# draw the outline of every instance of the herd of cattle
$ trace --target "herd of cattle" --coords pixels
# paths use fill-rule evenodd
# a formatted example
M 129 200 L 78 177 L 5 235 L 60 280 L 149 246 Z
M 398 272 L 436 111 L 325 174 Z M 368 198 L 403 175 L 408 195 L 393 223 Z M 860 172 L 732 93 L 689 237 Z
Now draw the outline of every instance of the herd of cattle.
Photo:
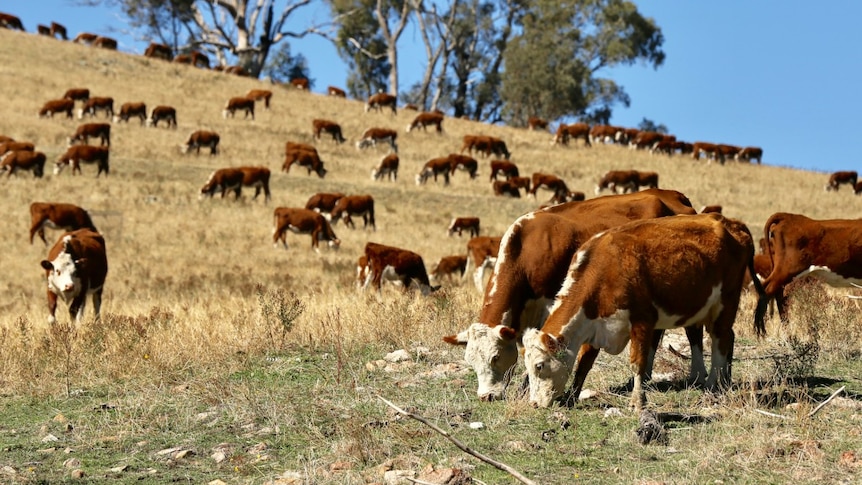
M 782 322 L 788 319 L 785 289 L 794 279 L 812 275 L 835 287 L 862 283 L 862 220 L 813 220 L 798 214 L 776 213 L 766 222 L 757 254 L 754 238 L 744 223 L 722 216 L 718 205 L 696 211 L 684 193 L 658 188 L 658 173 L 616 169 L 605 174 L 596 185 L 596 195 L 607 189 L 612 194 L 588 200 L 555 175 L 538 172 L 522 177 L 503 139 L 482 135 L 465 135 L 460 152 L 430 159 L 415 177 L 418 185 L 441 176 L 445 184 L 460 170 L 475 178 L 479 168 L 473 152 L 490 159 L 492 189 L 496 195 L 519 197 L 521 189 L 532 195 L 541 187 L 554 194 L 547 205 L 515 219 L 502 236 L 481 236 L 479 217 L 456 217 L 445 231 L 451 236 L 468 233 L 467 254 L 443 257 L 429 273 L 419 253 L 368 241 L 356 265 L 356 285 L 379 290 L 387 282 L 430 295 L 442 281 L 472 277 L 484 300 L 477 321 L 459 334 L 443 337 L 449 344 L 465 346 L 465 358 L 475 371 L 481 400 L 502 399 L 521 347 L 528 375 L 530 401 L 539 406 L 576 400 L 600 349 L 616 355 L 628 345 L 635 375 L 632 405 L 638 409 L 645 403 L 644 382 L 650 378 L 656 350 L 664 330 L 684 327 L 692 350 L 689 382 L 717 390 L 730 384 L 736 314 L 742 292 L 754 290 L 758 298 L 752 328 L 763 336 L 766 308 L 775 299 Z M 49 321 L 54 322 L 58 300 L 65 302 L 72 320 L 81 322 L 88 294 L 98 320 L 108 265 L 105 243 L 85 209 L 66 203 L 32 202 L 30 242 L 38 235 L 47 246 L 44 228 L 65 230 L 40 263 L 46 274 Z M 372 195 L 321 192 L 310 197 L 305 207 L 275 207 L 272 244 L 287 247 L 286 232 L 309 234 L 315 251 L 322 240 L 336 248 L 341 244 L 332 227 L 341 219 L 346 227 L 356 227 L 353 218 L 362 217 L 364 228 L 376 229 Z M 754 146 L 732 150 L 697 142 L 688 148 L 668 138 L 577 124 L 560 126 L 552 143 L 568 144 L 571 139 L 583 138 L 585 145 L 608 141 L 659 152 L 703 154 L 723 163 L 727 159 L 761 162 L 762 151 Z M 75 103 L 83 103 L 77 117 L 104 115 L 116 124 L 138 118 L 142 125 L 177 127 L 177 110 L 160 105 L 148 113 L 144 102 L 125 103 L 115 115 L 112 98 L 92 97 L 86 88 L 75 88 L 60 99 L 47 101 L 38 115 L 51 118 L 56 112 L 72 119 Z M 70 137 L 68 150 L 55 161 L 55 174 L 71 164 L 73 174 L 81 172 L 80 163 L 93 163 L 108 176 L 111 122 L 82 123 Z M 270 170 L 260 165 L 216 169 L 200 190 L 201 197 L 232 193 L 239 199 L 242 187 L 250 187 L 270 201 Z M 29 142 L 0 138 L 0 168 L 11 174 L 28 169 L 41 178 L 47 158 Z M 359 150 L 383 144 L 391 150 L 370 173 L 373 180 L 397 180 L 399 162 L 396 130 L 375 127 L 365 131 L 355 145 Z M 289 141 L 285 147 L 284 173 L 297 164 L 324 179 L 327 171 L 315 145 Z M 256 101 L 269 108 L 271 91 L 254 89 L 245 96 L 229 99 L 222 116 L 233 116 L 238 109 L 253 120 Z M 217 156 L 220 137 L 214 132 L 199 130 L 191 133 L 182 150 L 209 148 L 211 156 Z M 311 132 L 318 141 L 324 133 L 340 144 L 346 141 L 338 122 L 314 118 Z M 443 114 L 421 111 L 406 128 L 442 131 Z M 396 110 L 396 97 L 380 93 L 369 97 L 364 110 Z M 849 183 L 859 193 L 856 172 L 842 172 L 831 176 L 827 190 Z M 703 329 L 711 333 L 711 366 L 704 366 Z M 0 24 L 14 29 L 14 21 L 0 13 Z M 538 119 L 530 119 L 530 128 L 547 128 Z M 343 91 L 330 87 L 329 94 L 343 97 Z M 575 377 L 569 389 L 565 387 L 573 371 Z

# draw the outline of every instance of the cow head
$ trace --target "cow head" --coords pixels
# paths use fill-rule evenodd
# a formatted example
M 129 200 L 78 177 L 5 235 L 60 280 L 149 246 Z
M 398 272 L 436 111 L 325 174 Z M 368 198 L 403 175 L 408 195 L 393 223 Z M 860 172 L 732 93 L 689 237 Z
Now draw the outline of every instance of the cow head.
M 525 365 L 528 374 L 529 382 L 530 402 L 534 405 L 541 407 L 549 407 L 555 399 L 563 395 L 568 378 L 574 365 L 576 354 L 567 347 L 565 340 L 562 336 L 556 338 L 537 329 L 532 328 L 525 331 L 523 338 Z
M 64 240 L 64 250 L 52 261 L 45 260 L 41 261 L 42 268 L 46 270 L 47 281 L 49 291 L 59 296 L 65 301 L 69 301 L 79 294 L 81 287 L 81 279 L 79 275 L 79 271 L 85 269 L 87 262 L 86 258 L 76 259 L 69 245 L 69 235 Z
M 444 337 L 444 341 L 453 345 L 465 345 L 465 359 L 473 368 L 477 375 L 478 386 L 477 395 L 483 400 L 491 401 L 502 398 L 504 390 L 511 376 L 511 370 L 515 365 L 518 359 L 517 338 L 516 332 L 512 328 L 501 325 L 490 327 L 483 323 L 473 323 L 468 329 L 456 335 Z

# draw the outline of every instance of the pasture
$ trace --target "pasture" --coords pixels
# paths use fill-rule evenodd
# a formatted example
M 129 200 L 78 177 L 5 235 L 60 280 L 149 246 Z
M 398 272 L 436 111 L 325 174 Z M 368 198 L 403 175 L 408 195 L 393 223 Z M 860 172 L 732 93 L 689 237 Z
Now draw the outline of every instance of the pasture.
M 640 446 L 633 433 L 639 418 L 627 409 L 628 353 L 601 356 L 584 385 L 595 394 L 572 409 L 534 409 L 512 394 L 506 402 L 478 402 L 473 372 L 463 363 L 463 351 L 440 340 L 464 328 L 476 318 L 483 299 L 470 283 L 448 284 L 428 298 L 385 287 L 381 295 L 355 290 L 355 264 L 368 240 L 405 248 L 421 254 L 428 268 L 443 256 L 464 253 L 468 238 L 446 236 L 452 217 L 480 216 L 482 235 L 501 235 L 516 217 L 537 207 L 552 195 L 540 189 L 538 200 L 494 197 L 488 180 L 489 160 L 481 158 L 476 180 L 456 172 L 449 187 L 430 181 L 418 187 L 413 178 L 428 159 L 459 151 L 464 134 L 488 134 L 504 139 L 523 176 L 538 171 L 555 174 L 591 199 L 597 179 L 611 168 L 658 171 L 660 186 L 685 192 L 696 208 L 721 203 L 725 215 L 743 220 L 757 239 L 768 216 L 782 210 L 820 219 L 858 217 L 862 200 L 847 189 L 824 192 L 827 174 L 785 168 L 764 149 L 766 165 L 710 164 L 685 157 L 653 156 L 613 145 L 551 147 L 552 134 L 445 118 L 442 132 L 405 129 L 416 112 L 364 112 L 364 103 L 284 86 L 0 29 L 0 97 L 3 101 L 0 134 L 32 142 L 49 157 L 44 178 L 25 173 L 1 178 L 0 225 L 5 244 L 0 270 L 0 483 L 55 483 L 83 474 L 78 482 L 168 483 L 384 483 L 385 472 L 461 469 L 478 483 L 515 483 L 509 475 L 467 455 L 419 422 L 394 415 L 378 395 L 427 418 L 472 448 L 506 463 L 539 483 L 855 483 L 862 480 L 862 328 L 857 301 L 819 284 L 801 285 L 792 298 L 790 326 L 769 319 L 766 339 L 757 341 L 752 328 L 754 297 L 744 294 L 737 320 L 733 388 L 719 397 L 679 387 L 688 362 L 667 349 L 670 341 L 678 350 L 681 333 L 668 336 L 656 359 L 656 386 L 647 393 L 649 405 L 667 419 L 668 443 Z M 65 306 L 58 309 L 58 324 L 48 327 L 41 241 L 28 244 L 29 204 L 34 201 L 68 202 L 87 208 L 106 241 L 109 264 L 100 324 L 93 323 L 90 301 L 81 327 L 70 326 Z M 97 177 L 94 165 L 82 165 L 82 175 L 50 172 L 81 120 L 36 117 L 42 104 L 73 87 L 88 87 L 93 96 L 113 96 L 116 105 L 135 101 L 176 107 L 178 129 L 142 126 L 136 121 L 112 124 L 110 176 Z M 312 194 L 325 191 L 375 196 L 377 232 L 334 226 L 342 248 L 313 253 L 308 235 L 287 234 L 289 250 L 272 247 L 273 208 L 302 207 Z M 201 187 L 215 168 L 258 164 L 272 170 L 270 204 L 245 189 L 241 199 L 197 198 Z M 397 129 L 400 164 L 398 181 L 371 181 L 370 171 L 389 150 L 385 145 L 358 150 L 354 143 L 369 126 Z M 324 180 L 296 166 L 288 174 L 281 171 L 285 141 L 314 142 L 329 171 Z M 260 88 L 274 91 L 269 111 L 258 102 L 254 121 L 221 116 L 226 100 Z M 179 146 L 196 129 L 215 130 L 221 137 L 218 156 L 182 154 Z M 340 122 L 347 143 L 311 138 L 314 117 Z M 845 391 L 813 415 L 816 406 L 844 385 Z M 384 361 L 385 355 L 403 348 L 407 360 Z M 50 242 L 61 232 L 46 230 Z

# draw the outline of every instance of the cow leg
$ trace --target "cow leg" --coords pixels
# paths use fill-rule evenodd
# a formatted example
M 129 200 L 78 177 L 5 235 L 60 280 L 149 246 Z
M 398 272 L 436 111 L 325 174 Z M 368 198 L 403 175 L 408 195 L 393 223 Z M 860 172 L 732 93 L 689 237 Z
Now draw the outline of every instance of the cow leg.
M 92 300 L 94 309 L 94 321 L 99 323 L 100 319 L 100 312 L 102 300 L 102 293 L 103 289 L 100 288 L 94 292 L 92 296 Z
M 276 249 L 280 240 L 284 247 L 287 250 L 288 246 L 286 242 L 286 237 L 284 229 L 280 227 L 276 227 L 273 233 L 273 245 Z
M 52 325 L 56 322 L 55 314 L 57 303 L 57 298 L 58 298 L 56 294 L 49 290 L 47 293 L 47 299 L 49 314 L 48 319 L 48 323 Z
M 574 406 L 577 402 L 587 375 L 591 369 L 599 353 L 600 349 L 593 347 L 588 344 L 584 344 L 580 348 L 575 369 L 575 375 L 569 390 L 563 395 L 562 402 L 566 406 L 570 407 Z
M 644 384 L 647 379 L 647 370 L 653 334 L 652 326 L 639 322 L 631 322 L 630 355 L 630 368 L 634 374 L 634 378 L 630 406 L 638 413 L 641 411 L 646 403 L 646 398 Z M 648 341 L 651 345 L 646 345 Z
M 690 372 L 688 377 L 687 384 L 694 386 L 702 386 L 706 382 L 707 376 L 707 371 L 705 367 L 703 353 L 703 327 L 699 325 L 696 325 L 685 328 L 686 335 L 691 349 L 691 355 Z
M 45 220 L 39 220 L 34 222 L 31 226 L 30 231 L 30 243 L 32 246 L 33 242 L 34 235 L 38 234 L 43 241 L 43 243 L 47 245 L 47 239 L 46 241 L 44 230 Z
M 723 308 L 717 319 L 713 322 L 710 334 L 712 342 L 712 352 L 710 373 L 706 385 L 708 390 L 722 390 L 730 386 L 734 343 L 735 339 L 735 334 L 732 327 L 738 308 L 738 303 L 729 305 Z
M 80 293 L 75 297 L 69 307 L 70 319 L 76 323 L 74 324 L 80 324 L 83 318 L 85 308 L 86 304 L 86 288 L 82 288 Z

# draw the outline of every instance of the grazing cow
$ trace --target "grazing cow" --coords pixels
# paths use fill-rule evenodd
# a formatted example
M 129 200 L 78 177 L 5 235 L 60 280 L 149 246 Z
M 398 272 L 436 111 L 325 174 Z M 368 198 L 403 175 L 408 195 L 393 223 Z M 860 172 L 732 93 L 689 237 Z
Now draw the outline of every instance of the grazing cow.
M 235 65 L 224 68 L 224 72 L 228 74 L 233 74 L 239 76 L 243 76 L 248 77 L 250 74 L 246 69 L 238 65 Z
M 771 298 L 776 300 L 781 321 L 788 322 L 785 288 L 791 281 L 809 276 L 814 277 L 834 287 L 847 287 L 862 284 L 862 219 L 847 219 L 815 220 L 799 214 L 775 213 L 767 221 L 764 228 L 764 254 L 771 256 L 773 271 L 762 281 L 766 293 L 758 302 L 758 310 L 765 309 Z
M 110 139 L 111 125 L 108 123 L 85 123 L 80 125 L 79 125 L 74 134 L 68 140 L 69 145 L 79 142 L 86 144 L 88 144 L 90 138 L 100 138 L 100 146 L 110 146 Z
M 825 187 L 826 192 L 831 190 L 838 191 L 841 184 L 846 184 L 855 188 L 857 181 L 858 175 L 856 171 L 839 171 L 831 174 Z
M 676 141 L 673 145 L 673 151 L 682 154 L 692 154 L 694 147 L 692 143 L 684 142 L 680 141 Z
M 560 201 L 559 200 L 567 199 L 572 193 L 569 189 L 564 181 L 555 175 L 537 172 L 532 174 L 532 187 L 529 191 L 529 194 L 536 198 L 536 193 L 538 189 L 543 187 L 553 192 L 552 200 Z
M 126 102 L 121 105 L 119 113 L 114 116 L 113 121 L 116 123 L 121 122 L 127 122 L 132 118 L 139 118 L 141 127 L 147 122 L 147 108 L 145 102 Z
M 14 29 L 22 31 L 26 31 L 19 17 L 10 14 L 4 13 L 0 13 L 0 27 L 6 28 L 11 30 Z
M 309 80 L 305 78 L 295 78 L 290 80 L 290 85 L 300 90 L 309 91 Z
M 214 156 L 218 154 L 218 147 L 220 140 L 219 134 L 215 132 L 206 130 L 196 130 L 190 134 L 187 141 L 182 147 L 182 153 L 187 153 L 194 148 L 198 156 L 202 147 L 204 148 L 209 147 L 211 156 Z
M 423 166 L 422 170 L 417 174 L 415 179 L 416 185 L 424 185 L 429 178 L 433 177 L 433 178 L 436 183 L 438 175 L 442 175 L 444 179 L 444 186 L 448 186 L 451 168 L 450 160 L 448 156 L 446 157 L 440 157 L 429 160 Z
M 652 150 L 655 146 L 665 139 L 665 135 L 661 133 L 648 131 L 640 131 L 633 140 L 630 141 L 629 146 L 631 148 L 639 150 L 648 149 Z
M 706 205 L 698 212 L 701 213 L 722 213 L 722 209 L 723 209 L 721 205 Z
M 595 125 L 590 128 L 589 138 L 592 143 L 600 142 L 601 143 L 607 143 L 622 142 L 622 140 L 625 136 L 625 130 L 620 127 L 609 125 Z
M 39 35 L 50 36 L 51 36 L 51 34 L 50 27 L 46 26 L 47 25 L 38 24 L 37 27 L 37 32 Z
M 311 234 L 311 247 L 315 252 L 319 252 L 319 240 L 328 241 L 329 248 L 338 249 L 341 242 L 336 236 L 330 224 L 322 214 L 309 209 L 299 208 L 278 207 L 274 211 L 275 226 L 273 234 L 273 243 L 276 248 L 280 240 L 285 249 L 287 249 L 286 234 L 288 230 L 298 234 Z
M 570 139 L 574 139 L 583 138 L 586 147 L 591 147 L 590 136 L 590 126 L 585 123 L 578 122 L 570 125 L 562 124 L 559 126 L 553 139 L 552 144 L 560 144 L 568 146 Z
M 658 183 L 659 175 L 655 172 L 648 172 L 638 171 L 638 190 L 643 187 L 652 188 L 658 188 Z
M 73 40 L 74 43 L 91 44 L 99 37 L 96 34 L 85 32 L 81 32 Z
M 461 170 L 467 172 L 472 180 L 477 177 L 478 166 L 478 162 L 471 157 L 455 153 L 451 154 L 449 154 L 450 168 L 450 175 L 454 176 L 456 170 Z
M 703 142 L 694 142 L 692 149 L 692 158 L 696 160 L 700 160 L 700 154 L 703 153 L 707 158 L 713 159 L 720 160 L 720 157 L 717 145 L 713 143 Z
M 392 153 L 383 157 L 377 167 L 373 168 L 371 172 L 371 180 L 379 180 L 385 177 L 391 181 L 397 181 L 397 175 L 400 161 L 398 154 Z
M 265 111 L 270 109 L 270 102 L 272 95 L 272 91 L 268 90 L 258 89 L 251 89 L 246 95 L 247 98 L 257 101 L 264 100 Z
M 50 25 L 50 35 L 53 37 L 59 36 L 63 40 L 68 40 L 67 30 L 66 27 L 61 24 L 52 21 Z
M 436 127 L 437 133 L 442 133 L 442 124 L 444 117 L 442 114 L 433 112 L 422 112 L 417 115 L 407 127 L 406 130 L 408 133 L 417 128 L 421 128 L 425 131 L 427 131 L 427 126 L 431 125 Z
M 64 93 L 63 98 L 66 99 L 70 99 L 74 101 L 79 101 L 86 102 L 89 98 L 90 92 L 88 88 L 70 88 Z
M 174 57 L 172 62 L 182 64 L 193 64 L 193 59 L 191 54 L 179 54 Z
M 342 143 L 347 140 L 343 137 L 341 128 L 339 124 L 330 120 L 320 119 L 312 119 L 313 131 L 313 137 L 319 141 L 322 132 L 330 134 L 336 143 Z
M 255 188 L 255 193 L 252 200 L 254 200 L 259 196 L 262 191 L 265 194 L 264 203 L 271 201 L 271 195 L 269 187 L 270 173 L 269 168 L 261 167 L 242 166 L 242 167 L 218 169 L 211 174 L 208 180 L 200 190 L 200 197 L 202 198 L 206 196 L 213 197 L 216 192 L 221 192 L 221 197 L 224 198 L 227 192 L 234 191 L 236 201 L 241 197 L 241 190 L 243 186 Z
M 452 283 L 463 278 L 466 268 L 468 258 L 464 255 L 451 255 L 442 257 L 429 273 L 429 280 L 433 283 L 439 282 L 445 277 Z
M 168 61 L 173 61 L 173 52 L 170 46 L 160 43 L 151 42 L 147 47 L 144 52 L 144 56 L 150 58 L 159 58 Z
M 544 119 L 534 116 L 530 116 L 527 120 L 527 126 L 529 130 L 535 130 L 539 129 L 543 130 L 547 130 L 548 126 L 548 121 Z
M 10 152 L 19 151 L 35 151 L 35 145 L 31 142 L 8 141 L 0 143 L 0 156 L 4 155 Z
M 518 167 L 514 163 L 504 160 L 492 160 L 490 163 L 491 173 L 489 182 L 497 180 L 497 175 L 502 174 L 507 180 L 513 177 L 519 177 L 519 172 Z
M 109 147 L 82 145 L 75 145 L 68 147 L 65 153 L 61 155 L 55 163 L 54 174 L 59 175 L 65 167 L 71 165 L 72 167 L 72 176 L 76 173 L 81 173 L 80 163 L 96 163 L 98 168 L 97 178 L 104 172 L 108 177 L 109 173 Z
M 515 198 L 520 198 L 520 191 L 518 187 L 510 180 L 500 181 L 495 179 L 492 183 L 492 190 L 496 196 L 507 196 Z
M 79 229 L 86 228 L 94 232 L 98 232 L 86 210 L 73 204 L 63 203 L 33 202 L 30 207 L 31 222 L 29 236 L 30 243 L 32 246 L 34 237 L 37 233 L 45 245 L 47 245 L 44 229 L 48 228 L 57 230 L 72 231 Z
M 91 296 L 94 309 L 95 320 L 99 322 L 103 288 L 108 270 L 108 265 L 104 239 L 100 234 L 89 229 L 83 228 L 63 234 L 49 251 L 46 259 L 41 261 L 41 266 L 45 271 L 47 282 L 47 297 L 49 314 L 48 321 L 52 326 L 56 321 L 55 314 L 58 298 L 68 304 L 70 317 L 79 325 L 84 315 L 87 294 Z
M 384 128 L 373 127 L 366 130 L 362 135 L 359 141 L 356 142 L 357 149 L 362 149 L 371 146 L 375 146 L 379 143 L 388 143 L 394 152 L 397 153 L 398 149 L 396 144 L 397 134 L 395 130 Z
M 6 153 L 0 161 L 0 172 L 4 171 L 8 171 L 7 178 L 11 177 L 17 170 L 28 170 L 33 172 L 34 177 L 41 178 L 44 173 L 44 168 L 46 157 L 44 153 L 37 151 L 19 150 Z
M 508 150 L 504 141 L 495 137 L 480 135 L 464 135 L 462 147 L 459 153 L 464 153 L 465 150 L 472 155 L 473 151 L 480 153 L 487 157 L 492 155 L 504 157 L 507 161 L 510 158 L 511 154 Z
M 519 189 L 524 189 L 525 193 L 529 193 L 531 186 L 532 182 L 531 177 L 521 176 L 512 177 L 507 180 L 510 183 L 515 187 Z
M 724 164 L 726 160 L 731 159 L 735 160 L 738 159 L 738 155 L 741 150 L 741 148 L 737 146 L 725 144 L 716 144 L 716 149 L 720 163 Z
M 113 105 L 114 101 L 112 97 L 90 97 L 85 102 L 83 106 L 79 111 L 78 115 L 78 119 L 83 119 L 84 115 L 95 117 L 98 111 L 103 111 L 108 119 L 112 118 L 114 114 Z
M 477 237 L 480 233 L 480 218 L 476 217 L 457 217 L 452 219 L 451 223 L 447 229 L 447 235 L 450 237 L 456 233 L 460 237 L 463 231 L 468 230 L 471 237 Z
M 465 278 L 472 269 L 475 288 L 481 293 L 485 291 L 485 275 L 487 271 L 492 270 L 496 262 L 502 239 L 501 237 L 478 236 L 470 239 L 467 243 L 467 251 L 468 261 L 464 276 Z
M 631 221 L 695 213 L 689 200 L 680 192 L 664 190 L 648 190 L 641 193 L 601 197 L 580 203 L 568 203 L 533 212 L 519 218 L 508 228 L 494 257 L 499 253 L 478 320 L 463 332 L 443 339 L 450 344 L 466 345 L 465 357 L 477 373 L 479 383 L 478 396 L 485 400 L 501 399 L 511 367 L 518 359 L 518 346 L 524 329 L 540 327 L 547 316 L 556 295 L 562 286 L 567 268 L 578 248 L 596 234 Z M 577 400 L 583 378 L 598 354 L 598 349 L 583 348 L 573 389 L 573 396 Z M 691 340 L 702 340 L 698 334 L 692 334 Z
M 855 195 L 859 195 L 862 194 L 862 182 L 857 182 L 854 187 L 854 193 Z
M 758 165 L 761 165 L 763 150 L 758 147 L 744 147 L 738 152 L 737 157 L 738 160 L 743 160 L 749 162 L 756 160 Z
M 118 44 L 116 40 L 112 38 L 104 36 L 99 36 L 90 44 L 94 47 L 107 49 L 112 50 L 117 50 Z
M 73 118 L 74 100 L 63 98 L 65 99 L 50 100 L 44 103 L 38 113 L 38 117 L 53 117 L 55 113 L 66 113 L 67 118 Z
M 393 115 L 397 114 L 397 100 L 396 96 L 386 93 L 376 93 L 368 98 L 365 108 L 366 113 L 373 109 L 377 110 L 378 112 L 387 107 L 391 109 Z
M 710 390 L 722 389 L 730 385 L 734 338 L 733 328 L 746 269 L 753 270 L 754 245 L 749 231 L 741 222 L 725 218 L 719 213 L 638 221 L 610 229 L 594 237 L 581 246 L 574 258 L 548 317 L 541 329 L 527 329 L 523 334 L 524 357 L 530 383 L 530 401 L 535 405 L 549 407 L 555 398 L 562 396 L 578 351 L 584 343 L 617 355 L 630 343 L 630 363 L 635 373 L 631 404 L 639 413 L 646 401 L 643 383 L 650 375 L 654 353 L 652 345 L 654 331 L 683 327 L 706 328 L 712 339 L 711 368 L 705 383 Z M 691 370 L 698 381 L 703 380 L 706 368 Z M 755 319 L 762 325 L 763 313 Z M 760 295 L 764 291 L 755 283 Z
M 324 162 L 320 159 L 316 149 L 312 150 L 306 150 L 293 148 L 286 151 L 286 157 L 282 168 L 284 172 L 289 172 L 290 168 L 294 163 L 307 168 L 309 176 L 313 171 L 321 178 L 325 177 L 327 171 L 324 167 Z
M 422 259 L 416 252 L 372 242 L 368 242 L 365 247 L 365 254 L 367 265 L 369 269 L 363 288 L 367 288 L 370 283 L 376 291 L 381 292 L 381 284 L 383 280 L 400 282 L 404 292 L 408 291 L 414 282 L 418 287 L 422 295 L 427 295 L 436 290 L 440 287 L 432 287 Z
M 640 184 L 640 175 L 638 171 L 634 170 L 611 170 L 601 177 L 596 186 L 595 192 L 597 196 L 605 189 L 609 189 L 612 193 L 616 194 L 618 188 L 622 189 L 622 193 L 632 192 L 636 192 Z
M 336 192 L 332 193 L 316 193 L 309 198 L 305 206 L 306 209 L 313 210 L 322 214 L 327 215 L 331 214 L 339 199 L 345 197 L 345 193 Z
M 340 88 L 333 86 L 328 86 L 327 90 L 327 94 L 331 96 L 346 98 L 346 94 L 344 90 Z
M 157 127 L 160 121 L 164 120 L 167 128 L 177 128 L 177 120 L 176 109 L 170 106 L 161 105 L 155 107 L 151 112 L 150 117 L 147 121 L 147 126 Z
M 250 115 L 253 121 L 254 119 L 255 100 L 245 97 L 233 97 L 228 100 L 223 111 L 223 117 L 227 118 L 229 113 L 233 119 L 237 110 L 241 110 L 244 111 L 244 119 Z
M 374 198 L 370 195 L 348 195 L 338 199 L 330 213 L 331 217 L 331 223 L 334 225 L 343 217 L 346 227 L 355 228 L 355 224 L 350 216 L 361 216 L 364 224 L 362 228 L 366 228 L 370 225 L 372 230 L 376 231 L 376 225 L 374 215 Z

